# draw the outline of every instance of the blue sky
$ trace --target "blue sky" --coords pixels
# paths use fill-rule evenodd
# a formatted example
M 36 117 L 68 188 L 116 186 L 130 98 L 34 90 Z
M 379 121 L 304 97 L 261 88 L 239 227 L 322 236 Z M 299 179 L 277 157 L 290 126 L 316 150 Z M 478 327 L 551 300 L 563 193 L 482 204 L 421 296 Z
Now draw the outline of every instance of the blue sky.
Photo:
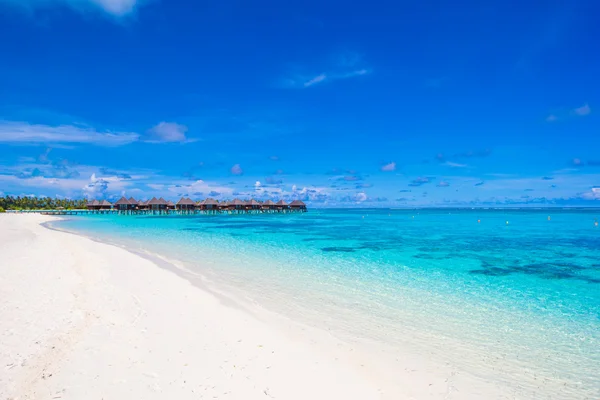
M 84 0 L 0 0 L 0 194 L 103 198 L 164 196 L 173 199 L 186 194 L 192 197 L 302 199 L 313 205 L 380 207 L 500 205 L 600 205 L 600 85 L 598 48 L 600 3 L 590 0 L 533 2 L 511 1 L 376 1 L 353 3 L 334 1 L 306 1 L 295 4 L 280 1 Z

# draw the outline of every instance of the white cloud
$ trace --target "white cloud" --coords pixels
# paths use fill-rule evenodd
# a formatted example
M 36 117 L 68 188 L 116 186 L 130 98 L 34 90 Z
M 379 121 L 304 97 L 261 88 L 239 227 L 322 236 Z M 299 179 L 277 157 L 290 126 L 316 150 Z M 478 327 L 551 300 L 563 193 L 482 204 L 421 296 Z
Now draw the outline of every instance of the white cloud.
M 80 11 L 86 10 L 90 8 L 100 10 L 117 17 L 122 17 L 133 12 L 138 7 L 146 0 L 0 0 L 0 2 L 8 3 L 12 5 L 27 8 L 34 8 L 66 5 Z
M 302 189 L 298 189 L 297 185 L 292 185 L 292 192 L 278 190 L 276 197 L 280 198 L 284 198 L 291 201 L 296 199 L 304 201 L 321 202 L 326 202 L 330 196 L 327 188 L 323 187 L 318 187 L 314 186 L 308 187 L 303 187 Z
M 90 178 L 89 183 L 85 185 L 82 189 L 85 197 L 89 199 L 99 198 L 104 197 L 108 189 L 109 183 L 107 180 L 97 178 L 95 173 L 93 173 Z
M 304 89 L 328 82 L 353 78 L 370 74 L 371 70 L 367 68 L 362 55 L 352 52 L 346 52 L 341 54 L 335 54 L 330 61 L 317 72 L 313 69 L 312 71 L 296 71 L 289 77 L 283 81 L 283 87 L 290 88 Z
M 581 196 L 583 198 L 589 200 L 600 200 L 600 187 L 593 187 L 591 190 L 591 191 L 583 193 Z
M 288 79 L 286 86 L 292 88 L 307 88 L 322 83 L 329 81 L 342 80 L 369 74 L 371 70 L 364 69 L 360 69 L 347 72 L 334 72 L 322 73 L 318 75 L 311 77 L 297 77 L 293 79 Z
M 582 160 L 578 158 L 574 158 L 572 161 L 572 164 L 575 166 L 580 166 L 584 165 L 583 161 Z
M 148 197 L 157 196 L 163 196 L 166 198 L 172 198 L 174 199 L 183 196 L 191 196 L 196 197 L 200 196 L 207 197 L 217 197 L 214 195 L 210 195 L 211 192 L 217 192 L 221 195 L 230 196 L 234 190 L 230 187 L 222 186 L 213 182 L 208 182 L 201 180 L 197 180 L 191 183 L 189 181 L 177 180 L 173 180 L 166 177 L 162 177 L 159 179 L 168 180 L 169 183 L 149 183 L 145 185 L 157 193 L 145 193 Z
M 573 112 L 575 114 L 579 116 L 585 116 L 590 114 L 591 113 L 591 109 L 589 105 L 587 104 L 586 104 L 582 106 L 574 109 Z
M 390 162 L 390 163 L 385 165 L 381 167 L 381 171 L 391 172 L 396 170 L 396 163 L 394 162 Z
M 469 166 L 467 164 L 463 164 L 449 161 L 447 161 L 442 165 L 445 165 L 449 167 L 456 168 L 465 168 Z
M 40 124 L 30 124 L 26 122 L 4 121 L 0 120 L 0 143 L 23 143 L 40 144 L 63 143 L 72 143 L 89 144 L 103 146 L 118 146 L 128 144 L 138 140 L 140 135 L 130 132 L 97 131 L 93 128 L 71 125 L 66 125 L 52 126 Z
M 321 75 L 318 75 L 305 82 L 304 82 L 303 86 L 306 87 L 308 87 L 321 82 L 325 81 L 327 78 L 328 77 L 324 74 L 319 74 Z
M 368 196 L 363 192 L 361 192 L 356 194 L 355 198 L 357 202 L 363 202 L 367 200 Z
M 92 0 L 92 2 L 96 4 L 105 10 L 105 11 L 114 15 L 121 16 L 132 12 L 138 3 L 138 0 Z
M 240 165 L 241 164 L 235 164 L 230 170 L 232 174 L 237 175 L 242 175 L 243 173 L 243 171 Z
M 188 130 L 188 128 L 184 125 L 168 122 L 162 122 L 148 130 L 148 142 L 183 142 L 187 141 L 186 135 L 185 135 Z
M 582 117 L 591 114 L 591 107 L 587 103 L 579 107 L 568 110 L 559 110 L 556 112 L 549 115 L 545 120 L 550 123 L 560 121 L 564 121 L 570 118 Z

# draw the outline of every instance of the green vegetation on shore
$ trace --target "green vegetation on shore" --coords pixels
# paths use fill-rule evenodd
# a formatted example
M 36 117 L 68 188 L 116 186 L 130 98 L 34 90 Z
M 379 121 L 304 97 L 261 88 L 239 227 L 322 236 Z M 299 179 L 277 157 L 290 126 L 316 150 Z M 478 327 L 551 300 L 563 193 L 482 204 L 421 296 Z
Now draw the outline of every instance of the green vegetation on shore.
M 56 209 L 60 208 L 69 209 L 78 209 L 85 208 L 88 200 L 80 199 L 75 200 L 71 199 L 62 199 L 46 197 L 31 197 L 27 196 L 21 197 L 6 196 L 4 197 L 0 197 L 0 212 L 4 212 L 6 210 L 25 210 L 48 209 Z

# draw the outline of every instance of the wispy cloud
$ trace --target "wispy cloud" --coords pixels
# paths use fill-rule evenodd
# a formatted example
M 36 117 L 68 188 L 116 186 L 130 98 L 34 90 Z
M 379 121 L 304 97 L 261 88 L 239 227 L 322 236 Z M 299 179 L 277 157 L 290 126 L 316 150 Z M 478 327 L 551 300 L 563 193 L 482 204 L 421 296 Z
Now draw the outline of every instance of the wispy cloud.
M 309 87 L 313 85 L 317 84 L 326 80 L 327 78 L 328 77 L 324 74 L 320 74 L 310 79 L 303 84 L 304 87 Z
M 344 53 L 335 55 L 325 68 L 318 68 L 322 70 L 312 73 L 308 72 L 300 73 L 294 73 L 283 81 L 283 87 L 288 88 L 304 89 L 320 85 L 325 83 L 353 78 L 371 74 L 371 69 L 367 67 L 363 61 L 363 57 L 357 53 L 351 52 Z
M 573 118 L 588 116 L 592 112 L 591 108 L 588 103 L 583 105 L 569 110 L 568 109 L 564 109 L 556 111 L 546 117 L 546 122 L 552 123 L 554 122 L 567 120 Z
M 578 158 L 575 158 L 571 160 L 571 165 L 572 165 L 576 167 L 584 166 L 585 165 L 584 161 Z
M 396 169 L 396 164 L 395 162 L 391 162 L 387 164 L 386 164 L 381 167 L 381 171 L 388 172 L 395 171 Z
M 103 146 L 119 146 L 131 143 L 139 140 L 140 135 L 132 132 L 100 131 L 90 127 L 84 126 L 68 125 L 52 126 L 40 124 L 30 124 L 26 122 L 0 121 L 0 143 L 31 144 L 72 143 L 89 144 Z
M 162 122 L 150 129 L 143 135 L 133 132 L 114 131 L 106 130 L 102 131 L 86 125 L 62 125 L 54 126 L 42 124 L 31 124 L 27 122 L 0 120 L 0 143 L 25 144 L 44 144 L 52 146 L 78 144 L 87 144 L 91 145 L 113 147 L 125 145 L 135 142 L 142 141 L 150 143 L 162 143 L 177 142 L 184 143 L 193 141 L 186 137 L 187 126 L 175 123 Z
M 453 167 L 467 167 L 467 165 L 448 161 L 449 160 L 456 159 L 454 160 L 469 158 L 482 158 L 490 156 L 492 153 L 491 149 L 481 149 L 479 150 L 471 150 L 451 155 L 447 155 L 442 153 L 438 153 L 435 157 L 436 160 L 448 166 Z
M 147 131 L 148 137 L 147 141 L 150 142 L 160 143 L 161 142 L 185 142 L 189 140 L 186 137 L 186 133 L 188 130 L 187 126 L 171 122 L 162 122 Z
M 230 170 L 230 172 L 234 175 L 242 175 L 243 173 L 243 171 L 240 165 L 241 164 L 235 164 Z
M 429 177 L 418 177 L 410 182 L 409 185 L 409 186 L 416 187 L 421 186 L 425 184 L 430 183 L 433 178 Z
M 122 17 L 133 12 L 137 7 L 146 2 L 143 0 L 0 0 L 0 3 L 5 3 L 27 9 L 56 6 L 69 6 L 79 11 L 92 10 L 100 10 L 117 17 Z
M 338 73 L 332 72 L 319 74 L 313 77 L 296 77 L 296 78 L 287 80 L 289 87 L 294 88 L 302 87 L 303 88 L 308 88 L 325 82 L 329 82 L 337 80 L 341 80 L 366 75 L 370 73 L 370 71 L 366 69 L 361 69 L 343 73 Z
M 467 164 L 463 164 L 450 161 L 446 161 L 443 165 L 454 168 L 465 168 L 469 166 Z
M 274 185 L 282 184 L 283 183 L 283 179 L 271 177 L 266 177 L 265 180 L 267 184 Z
M 585 116 L 590 114 L 591 113 L 591 109 L 589 105 L 586 102 L 586 104 L 580 107 L 574 109 L 573 112 L 576 115 L 581 116 Z
M 583 199 L 590 200 L 600 200 L 600 187 L 592 187 L 590 191 L 582 193 L 581 196 Z

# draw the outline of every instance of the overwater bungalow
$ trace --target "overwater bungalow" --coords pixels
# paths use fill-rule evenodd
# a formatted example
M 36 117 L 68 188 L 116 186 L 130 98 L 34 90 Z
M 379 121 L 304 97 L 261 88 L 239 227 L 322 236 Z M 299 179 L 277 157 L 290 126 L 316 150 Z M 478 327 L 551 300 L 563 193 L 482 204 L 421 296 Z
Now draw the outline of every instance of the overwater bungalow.
M 100 204 L 98 200 L 91 200 L 93 201 L 89 201 L 86 206 L 88 210 L 98 210 L 99 208 L 99 204 Z
M 260 210 L 261 206 L 261 203 L 253 199 L 250 200 L 245 202 L 244 207 L 245 210 Z
M 229 203 L 229 209 L 240 210 L 242 210 L 244 207 L 245 203 L 241 200 L 238 198 L 236 198 Z
M 219 206 L 219 202 L 216 200 L 212 198 L 208 198 L 202 202 L 202 209 L 204 210 L 213 211 L 218 210 Z
M 279 200 L 275 205 L 277 211 L 285 211 L 289 209 L 289 205 L 283 200 Z
M 129 199 L 123 196 L 113 204 L 105 200 L 92 200 L 87 203 L 86 207 L 88 211 L 101 213 L 110 212 L 122 214 L 144 213 L 161 214 L 165 214 L 181 212 L 193 214 L 202 212 L 211 213 L 224 212 L 228 213 L 277 212 L 307 212 L 307 205 L 302 200 L 295 200 L 288 204 L 284 200 L 280 200 L 276 203 L 269 199 L 263 202 L 254 199 L 246 200 L 235 199 L 230 201 L 224 200 L 220 202 L 212 198 L 208 198 L 202 201 L 196 202 L 187 197 L 183 197 L 176 203 L 160 198 L 153 197 L 152 199 L 144 201 L 141 200 L 137 201 L 132 197 Z
M 289 205 L 290 209 L 294 211 L 298 211 L 305 212 L 306 210 L 306 204 L 300 200 L 293 200 Z
M 185 210 L 189 211 L 191 210 L 195 210 L 196 206 L 196 203 L 192 200 L 190 198 L 186 198 L 182 197 L 176 204 L 176 209 L 181 210 Z
M 128 200 L 130 204 L 131 205 L 133 210 L 137 209 L 138 207 L 139 202 L 134 198 L 132 197 L 131 196 Z
M 261 204 L 261 209 L 264 211 L 268 211 L 275 210 L 275 204 L 271 199 L 267 200 Z
M 111 210 L 112 208 L 112 204 L 106 200 L 103 200 L 99 202 L 98 209 L 101 210 Z
M 117 210 L 122 211 L 131 210 L 132 208 L 132 206 L 128 199 L 124 198 L 126 197 L 121 197 L 119 200 L 114 203 L 114 206 Z
M 153 211 L 166 211 L 167 209 L 167 201 L 162 198 L 158 199 L 154 197 L 147 203 L 148 209 L 149 209 Z

